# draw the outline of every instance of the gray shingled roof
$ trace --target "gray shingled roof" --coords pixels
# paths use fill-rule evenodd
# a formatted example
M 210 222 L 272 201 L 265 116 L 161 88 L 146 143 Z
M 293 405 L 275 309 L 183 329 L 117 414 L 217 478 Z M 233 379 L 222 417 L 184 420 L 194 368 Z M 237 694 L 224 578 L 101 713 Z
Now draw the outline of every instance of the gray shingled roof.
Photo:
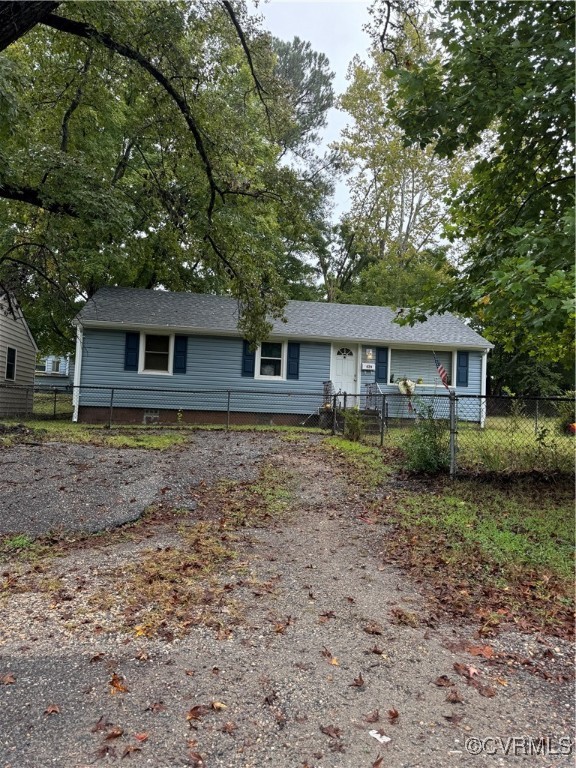
M 288 301 L 285 311 L 287 322 L 275 321 L 272 337 L 378 343 L 418 344 L 478 348 L 491 348 L 493 345 L 451 314 L 431 316 L 428 321 L 411 326 L 401 326 L 393 322 L 396 315 L 391 308 L 318 302 Z M 102 288 L 92 297 L 78 315 L 75 321 L 87 327 L 156 328 L 231 336 L 238 335 L 238 302 L 230 297 L 126 288 Z

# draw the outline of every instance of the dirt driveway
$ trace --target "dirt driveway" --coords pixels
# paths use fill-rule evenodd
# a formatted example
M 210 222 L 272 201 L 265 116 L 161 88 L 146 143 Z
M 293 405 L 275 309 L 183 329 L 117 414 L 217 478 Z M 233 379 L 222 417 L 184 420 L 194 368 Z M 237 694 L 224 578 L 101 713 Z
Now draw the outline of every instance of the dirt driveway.
M 485 656 L 471 626 L 457 626 L 435 611 L 401 572 L 385 563 L 387 527 L 365 516 L 367 497 L 312 436 L 291 440 L 276 434 L 195 433 L 186 444 L 164 452 L 88 448 L 91 458 L 77 446 L 58 446 L 58 472 L 49 446 L 36 446 L 32 492 L 51 509 L 48 530 L 62 532 L 51 553 L 40 551 L 28 559 L 6 557 L 2 565 L 3 619 L 0 631 L 0 768 L 70 768 L 114 764 L 168 768 L 187 766 L 238 768 L 418 768 L 497 765 L 556 767 L 573 765 L 566 739 L 572 737 L 572 687 L 560 675 L 571 662 L 570 648 L 557 639 L 504 632 L 489 642 L 495 655 Z M 42 516 L 28 499 L 18 528 L 14 496 L 17 465 L 27 447 L 16 446 L 1 453 L 0 494 L 11 503 L 9 532 L 42 532 Z M 83 518 L 79 529 L 91 530 L 94 515 L 112 526 L 133 505 L 152 507 L 142 522 L 109 533 L 84 536 L 72 531 L 71 521 Z M 257 503 L 270 476 L 282 477 L 284 492 L 267 501 L 274 514 L 258 517 Z M 254 500 L 255 518 L 246 517 L 238 496 Z M 530 665 L 512 663 L 510 652 L 533 661 Z M 67 517 L 57 523 L 61 503 Z M 218 567 L 202 570 L 209 558 Z M 164 619 L 152 610 L 161 603 Z M 259 482 L 259 496 L 249 496 Z M 89 481 L 75 482 L 78 472 Z

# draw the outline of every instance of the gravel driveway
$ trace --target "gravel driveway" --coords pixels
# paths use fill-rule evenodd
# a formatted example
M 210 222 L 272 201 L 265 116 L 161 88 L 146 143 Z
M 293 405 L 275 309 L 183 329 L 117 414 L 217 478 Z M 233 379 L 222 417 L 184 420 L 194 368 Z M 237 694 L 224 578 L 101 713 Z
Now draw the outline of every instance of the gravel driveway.
M 1 564 L 7 592 L 0 638 L 0 768 L 77 768 L 113 764 L 167 768 L 182 766 L 233 768 L 418 768 L 501 765 L 558 768 L 574 764 L 560 738 L 573 736 L 572 686 L 562 678 L 571 665 L 571 648 L 557 639 L 507 633 L 490 640 L 491 657 L 476 653 L 481 641 L 469 626 L 459 626 L 433 614 L 421 594 L 397 569 L 383 564 L 387 528 L 364 518 L 366 499 L 317 446 L 318 437 L 293 444 L 273 435 L 196 433 L 187 445 L 160 454 L 67 446 L 9 449 L 2 460 L 35 456 L 38 479 L 29 490 L 39 500 L 48 491 L 68 500 L 67 516 L 58 518 L 56 501 L 50 500 L 51 528 L 116 523 L 133 511 L 131 495 L 144 486 L 146 500 L 193 510 L 196 492 L 223 477 L 244 481 L 255 479 L 264 460 L 291 478 L 291 504 L 280 519 L 259 528 L 241 528 L 234 540 L 236 559 L 222 576 L 229 599 L 221 603 L 219 629 L 195 625 L 183 637 L 155 641 L 118 628 L 119 575 L 144 552 L 167 553 L 179 539 L 178 524 L 150 522 L 135 538 L 101 538 L 57 558 L 23 566 L 9 561 Z M 108 490 L 60 491 L 74 486 L 76 477 L 88 478 Z M 546 754 L 529 754 L 531 743 L 511 740 L 550 737 Z M 102 610 L 102 595 L 109 595 L 110 611 Z M 19 513 L 15 504 L 10 514 L 13 527 Z M 419 616 L 416 622 L 398 621 L 398 617 Z M 42 514 L 32 519 L 41 531 Z M 41 450 L 50 455 L 41 465 Z M 59 587 L 44 588 L 51 579 Z
M 136 520 L 153 503 L 170 504 L 188 508 L 192 505 L 191 494 L 199 482 L 213 483 L 225 477 L 232 480 L 249 479 L 255 476 L 257 462 L 265 455 L 269 438 L 240 433 L 227 437 L 215 432 L 197 432 L 192 439 L 192 446 L 184 444 L 167 451 L 149 451 L 138 449 L 114 449 L 91 445 L 62 443 L 18 444 L 7 450 L 0 449 L 0 489 L 2 493 L 2 514 L 0 518 L 0 534 L 25 533 L 34 537 L 57 532 L 97 532 Z

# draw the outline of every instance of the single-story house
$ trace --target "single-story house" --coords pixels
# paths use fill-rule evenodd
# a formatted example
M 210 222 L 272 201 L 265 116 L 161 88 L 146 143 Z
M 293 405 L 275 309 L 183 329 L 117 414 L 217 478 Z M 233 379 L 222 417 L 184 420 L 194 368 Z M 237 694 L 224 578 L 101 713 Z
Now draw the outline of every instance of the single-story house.
M 0 417 L 18 417 L 30 414 L 33 408 L 34 373 L 37 351 L 37 347 L 22 312 L 15 299 L 4 294 L 0 294 Z
M 87 303 L 75 319 L 77 334 L 74 387 L 74 420 L 104 421 L 113 407 L 118 420 L 132 422 L 188 420 L 203 423 L 222 422 L 228 410 L 238 417 L 232 420 L 282 423 L 283 414 L 317 414 L 325 402 L 327 384 L 332 392 L 363 394 L 369 384 L 379 392 L 398 395 L 398 379 L 411 378 L 422 394 L 447 394 L 440 378 L 436 362 L 444 366 L 450 388 L 461 394 L 485 395 L 487 353 L 492 345 L 459 319 L 451 315 L 431 316 L 426 322 L 410 327 L 394 323 L 395 313 L 390 308 L 289 300 L 285 310 L 285 321 L 276 321 L 268 339 L 252 350 L 238 330 L 238 303 L 229 297 L 126 288 L 102 288 Z
M 35 373 L 35 385 L 37 389 L 55 389 L 64 390 L 71 389 L 73 383 L 74 365 L 70 355 L 51 355 L 40 356 L 36 364 Z

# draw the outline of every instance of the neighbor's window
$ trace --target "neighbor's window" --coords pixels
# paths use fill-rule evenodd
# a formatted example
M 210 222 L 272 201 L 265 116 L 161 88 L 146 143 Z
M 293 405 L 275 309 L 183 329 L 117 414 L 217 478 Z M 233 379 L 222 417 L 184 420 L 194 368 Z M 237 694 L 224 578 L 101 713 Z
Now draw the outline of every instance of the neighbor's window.
M 283 378 L 284 346 L 283 342 L 263 342 L 257 353 L 256 365 L 257 375 L 263 377 Z
M 52 361 L 52 373 L 60 373 L 60 359 L 55 357 Z
M 15 380 L 16 364 L 16 349 L 8 346 L 7 350 L 6 365 L 5 375 L 5 379 L 13 381 Z
M 44 358 L 37 363 L 36 364 L 35 368 L 36 372 L 43 373 L 47 372 L 46 371 L 46 359 Z
M 170 359 L 170 336 L 145 334 L 143 370 L 148 371 L 152 371 L 169 373 L 170 369 L 169 367 Z

